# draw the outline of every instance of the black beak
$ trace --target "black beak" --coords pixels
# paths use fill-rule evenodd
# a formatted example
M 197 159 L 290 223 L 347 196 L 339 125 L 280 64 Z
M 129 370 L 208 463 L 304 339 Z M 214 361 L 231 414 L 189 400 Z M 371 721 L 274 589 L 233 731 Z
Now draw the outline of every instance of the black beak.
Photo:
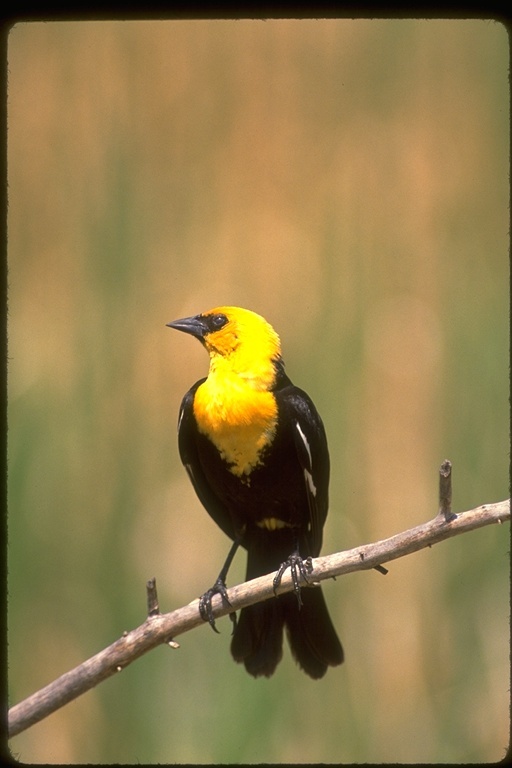
M 208 328 L 204 318 L 200 315 L 184 318 L 173 321 L 166 324 L 169 327 L 192 335 L 201 340 L 203 339 L 205 334 L 208 332 Z

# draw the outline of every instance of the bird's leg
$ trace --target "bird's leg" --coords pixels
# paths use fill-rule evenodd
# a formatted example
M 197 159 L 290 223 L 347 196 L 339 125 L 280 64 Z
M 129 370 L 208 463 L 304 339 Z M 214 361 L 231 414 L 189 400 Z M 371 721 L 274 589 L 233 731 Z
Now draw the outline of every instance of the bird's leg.
M 208 621 L 213 630 L 217 632 L 211 603 L 214 595 L 219 594 L 223 602 L 231 607 L 228 597 L 225 583 L 228 571 L 239 545 L 239 541 L 235 540 L 229 552 L 225 562 L 214 585 L 203 594 L 199 599 L 199 610 L 201 617 L 204 621 Z M 231 612 L 229 616 L 234 626 L 233 631 L 236 626 L 236 612 Z
M 273 592 L 277 596 L 276 591 L 281 582 L 284 573 L 289 566 L 293 583 L 293 590 L 298 601 L 299 609 L 302 605 L 300 579 L 301 578 L 307 583 L 309 583 L 308 574 L 310 574 L 312 569 L 312 560 L 310 556 L 304 560 L 300 555 L 297 549 L 290 555 L 288 559 L 281 564 L 273 581 Z

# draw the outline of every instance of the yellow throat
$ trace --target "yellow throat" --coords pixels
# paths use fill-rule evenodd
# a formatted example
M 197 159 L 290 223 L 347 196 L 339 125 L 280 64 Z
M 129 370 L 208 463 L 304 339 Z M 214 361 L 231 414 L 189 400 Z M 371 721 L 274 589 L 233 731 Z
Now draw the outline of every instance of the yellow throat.
M 262 450 L 273 441 L 277 420 L 277 404 L 271 391 L 276 375 L 276 362 L 280 357 L 280 340 L 274 329 L 260 316 L 248 310 L 234 307 L 220 307 L 203 314 L 224 314 L 229 320 L 220 330 L 211 332 L 204 337 L 204 344 L 210 354 L 210 367 L 207 379 L 196 391 L 194 402 L 194 414 L 200 431 L 212 441 L 234 474 L 247 480 L 250 473 L 261 462 Z

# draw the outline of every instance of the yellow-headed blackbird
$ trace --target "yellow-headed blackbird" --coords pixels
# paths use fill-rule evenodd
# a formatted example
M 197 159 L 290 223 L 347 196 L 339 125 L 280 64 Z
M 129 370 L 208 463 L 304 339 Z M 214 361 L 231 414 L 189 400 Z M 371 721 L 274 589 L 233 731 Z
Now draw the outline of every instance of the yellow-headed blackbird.
M 199 499 L 215 522 L 234 543 L 216 584 L 201 597 L 200 614 L 215 628 L 211 608 L 212 594 L 219 593 L 226 599 L 225 581 L 228 569 L 238 546 L 247 549 L 247 580 L 278 570 L 275 586 L 285 569 L 290 566 L 297 592 L 279 596 L 242 610 L 233 632 L 231 651 L 236 662 L 242 662 L 252 676 L 271 676 L 282 656 L 283 630 L 286 626 L 292 654 L 302 669 L 313 678 L 321 678 L 329 667 L 343 663 L 343 650 L 332 623 L 320 587 L 299 589 L 299 573 L 307 579 L 308 558 L 319 556 L 328 505 L 329 459 L 324 425 L 308 394 L 293 385 L 285 373 L 278 334 L 262 317 L 251 311 L 235 307 L 220 307 L 195 316 L 173 321 L 167 325 L 197 337 L 208 351 L 210 358 L 209 374 L 194 385 L 185 396 L 181 406 L 178 429 L 180 454 Z

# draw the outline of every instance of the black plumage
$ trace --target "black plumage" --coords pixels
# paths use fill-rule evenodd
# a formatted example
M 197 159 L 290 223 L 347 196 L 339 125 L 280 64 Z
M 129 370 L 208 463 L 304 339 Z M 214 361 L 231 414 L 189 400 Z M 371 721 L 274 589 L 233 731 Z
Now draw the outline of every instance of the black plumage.
M 212 518 L 228 537 L 236 544 L 247 550 L 247 580 L 275 571 L 291 558 L 301 566 L 304 559 L 319 556 L 328 506 L 329 457 L 324 426 L 314 404 L 306 393 L 293 385 L 287 376 L 279 353 L 271 357 L 272 374 L 265 402 L 273 415 L 262 432 L 252 458 L 236 465 L 238 441 L 245 451 L 245 441 L 253 439 L 246 422 L 253 418 L 244 412 L 224 434 L 223 421 L 203 421 L 202 412 L 196 400 L 198 390 L 208 379 L 200 379 L 185 396 L 180 411 L 178 436 L 180 457 L 188 472 L 199 499 Z M 343 651 L 329 615 L 321 588 L 317 586 L 300 590 L 299 595 L 288 593 L 242 610 L 234 631 L 231 646 L 232 656 L 254 676 L 271 676 L 282 656 L 283 633 L 286 629 L 293 656 L 304 671 L 313 678 L 322 678 L 328 667 L 343 663 Z M 220 334 L 227 322 L 236 325 L 238 308 L 223 308 L 169 325 L 199 337 L 212 355 L 218 354 L 217 347 L 211 352 L 212 336 Z M 227 571 L 223 569 L 219 583 L 203 597 L 203 608 L 207 614 L 213 591 L 221 591 Z M 217 327 L 212 328 L 212 317 L 225 317 L 224 325 L 217 318 Z M 214 394 L 224 406 L 218 382 Z M 252 395 L 248 394 L 252 406 L 246 413 L 253 414 Z M 226 396 L 226 408 L 233 400 Z

